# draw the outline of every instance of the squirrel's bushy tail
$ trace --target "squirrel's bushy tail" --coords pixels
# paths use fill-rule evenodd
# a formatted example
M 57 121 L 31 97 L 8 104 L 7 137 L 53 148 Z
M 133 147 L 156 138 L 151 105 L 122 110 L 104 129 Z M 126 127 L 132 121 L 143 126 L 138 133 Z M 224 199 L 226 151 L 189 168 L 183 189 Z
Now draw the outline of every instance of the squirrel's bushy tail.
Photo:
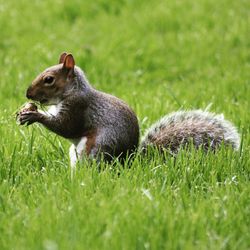
M 178 111 L 165 116 L 162 118 L 148 129 L 143 137 L 140 145 L 140 149 L 144 149 L 149 145 L 156 146 L 159 150 L 164 148 L 169 150 L 173 153 L 177 153 L 180 148 L 190 143 L 196 148 L 202 147 L 206 150 L 208 149 L 215 150 L 218 146 L 222 144 L 230 146 L 237 151 L 240 145 L 240 136 L 233 124 L 224 119 L 223 115 L 219 115 L 205 111 L 199 110 L 193 110 L 191 111 Z

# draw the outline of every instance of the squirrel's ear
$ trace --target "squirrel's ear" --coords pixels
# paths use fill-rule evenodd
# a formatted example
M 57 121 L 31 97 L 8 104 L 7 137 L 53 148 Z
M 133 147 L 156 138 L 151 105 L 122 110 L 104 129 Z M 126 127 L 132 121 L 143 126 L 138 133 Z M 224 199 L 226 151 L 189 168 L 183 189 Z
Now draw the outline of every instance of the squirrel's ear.
M 73 69 L 75 65 L 75 62 L 72 54 L 67 54 L 64 59 L 64 62 L 63 67 L 69 70 Z
M 59 62 L 59 64 L 64 63 L 65 58 L 67 54 L 68 53 L 64 52 L 60 55 Z

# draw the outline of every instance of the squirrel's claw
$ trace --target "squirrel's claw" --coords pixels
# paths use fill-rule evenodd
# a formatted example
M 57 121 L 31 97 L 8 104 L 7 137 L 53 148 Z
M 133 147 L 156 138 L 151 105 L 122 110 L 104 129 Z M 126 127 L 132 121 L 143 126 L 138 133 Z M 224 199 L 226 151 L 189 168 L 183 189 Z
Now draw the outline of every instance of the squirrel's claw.
M 25 112 L 19 113 L 18 118 L 20 125 L 24 125 L 25 124 L 30 125 L 38 120 L 38 114 L 40 114 L 36 111 L 27 111 Z

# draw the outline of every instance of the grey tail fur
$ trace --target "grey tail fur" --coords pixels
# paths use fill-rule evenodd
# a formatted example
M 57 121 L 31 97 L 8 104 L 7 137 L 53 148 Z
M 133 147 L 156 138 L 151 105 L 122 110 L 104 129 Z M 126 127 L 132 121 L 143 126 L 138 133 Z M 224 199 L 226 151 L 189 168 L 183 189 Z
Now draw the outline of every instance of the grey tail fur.
M 185 146 L 191 143 L 197 148 L 201 147 L 207 150 L 209 149 L 214 150 L 222 144 L 229 146 L 238 151 L 240 144 L 240 136 L 235 127 L 229 121 L 225 120 L 223 115 L 219 115 L 205 111 L 199 110 L 193 110 L 191 111 L 178 111 L 165 116 L 162 118 L 148 129 L 143 137 L 140 145 L 140 149 L 144 149 L 148 146 L 155 146 L 159 149 L 166 149 L 173 153 L 177 153 L 181 147 Z

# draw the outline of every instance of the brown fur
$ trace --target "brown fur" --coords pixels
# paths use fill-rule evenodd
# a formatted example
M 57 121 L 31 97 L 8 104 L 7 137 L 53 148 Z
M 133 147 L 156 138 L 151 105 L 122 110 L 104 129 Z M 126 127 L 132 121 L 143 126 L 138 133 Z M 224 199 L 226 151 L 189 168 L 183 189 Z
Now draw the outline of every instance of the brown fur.
M 27 91 L 27 97 L 33 99 L 33 100 L 42 102 L 46 100 L 50 100 L 61 99 L 64 93 L 64 90 L 67 84 L 67 81 L 65 81 L 65 77 L 67 76 L 67 72 L 63 70 L 62 66 L 61 65 L 57 65 L 49 68 L 36 77 Z M 46 86 L 44 82 L 46 78 L 47 77 L 52 77 L 56 80 L 54 84 L 50 86 L 50 85 Z M 55 103 L 50 103 L 53 104 Z
M 96 143 L 97 131 L 95 130 L 91 130 L 93 131 L 88 131 L 88 133 L 83 136 L 86 136 L 87 138 L 86 147 L 85 151 L 88 156 L 90 154 L 92 149 L 95 147 Z

